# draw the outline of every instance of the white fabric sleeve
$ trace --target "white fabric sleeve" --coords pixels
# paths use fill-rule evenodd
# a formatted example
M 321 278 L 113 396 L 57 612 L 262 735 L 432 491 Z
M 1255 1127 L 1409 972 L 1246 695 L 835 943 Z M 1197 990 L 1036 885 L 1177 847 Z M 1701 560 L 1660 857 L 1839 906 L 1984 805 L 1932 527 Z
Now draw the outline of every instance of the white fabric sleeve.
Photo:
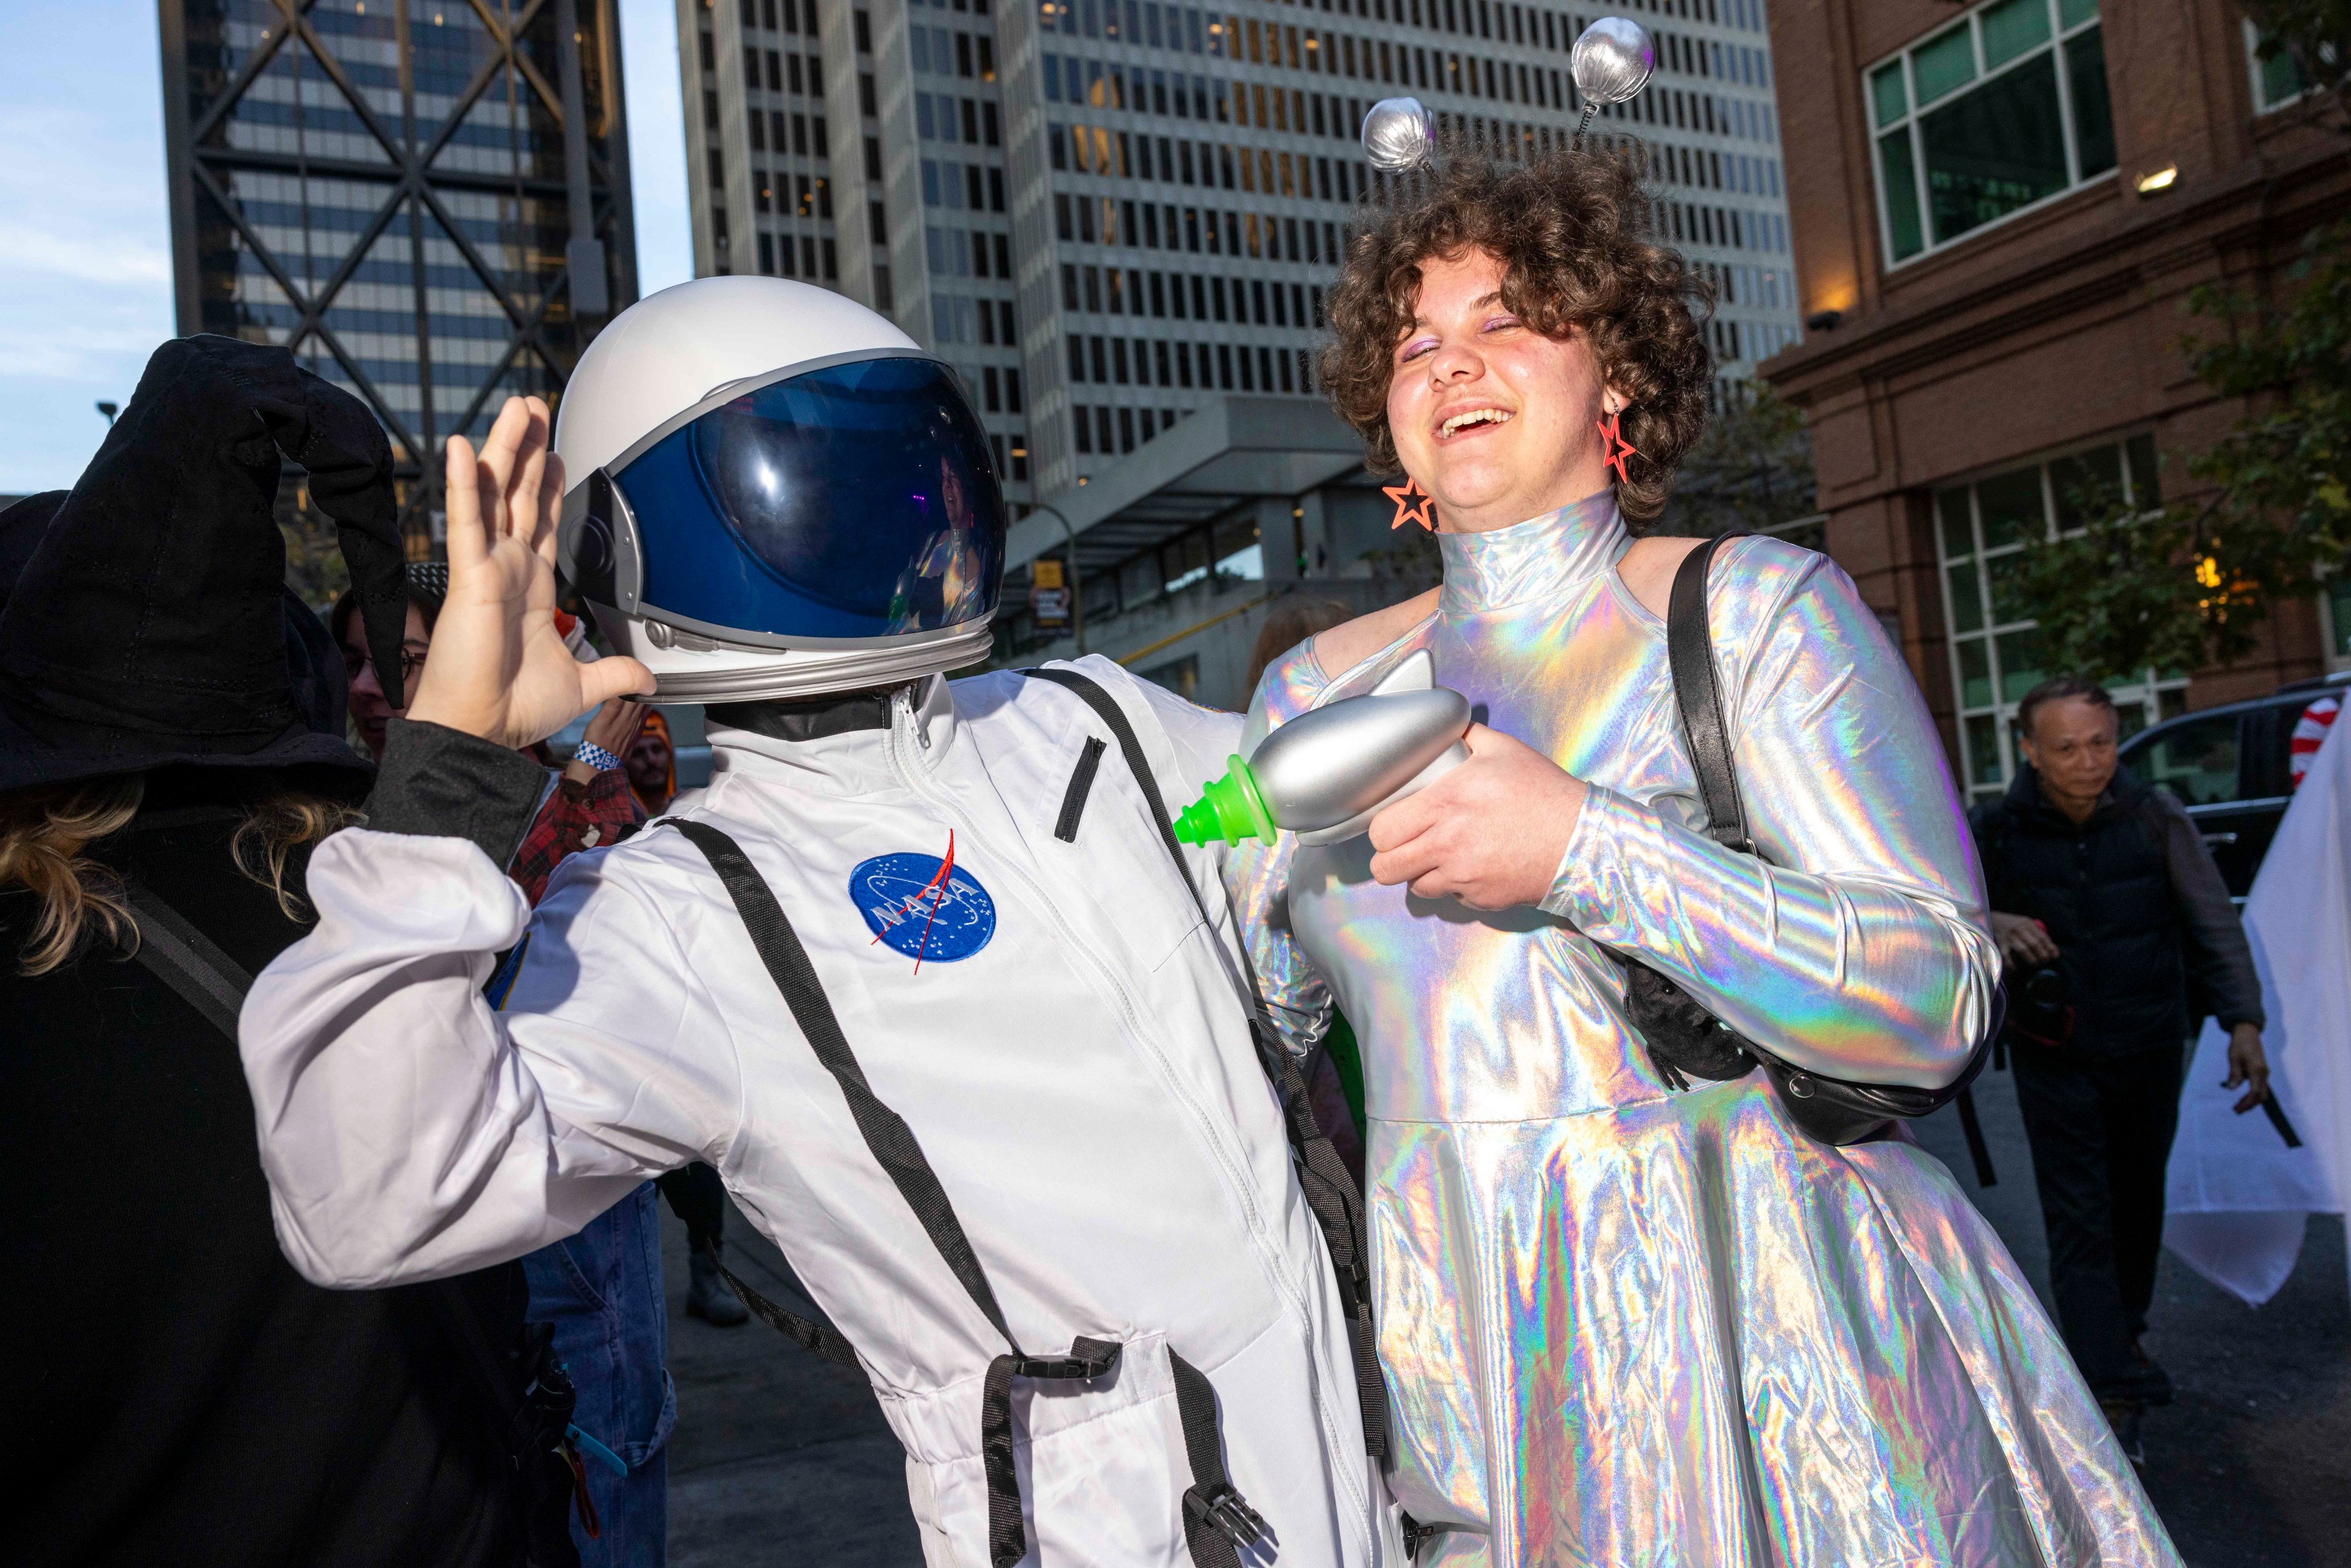
M 656 910 L 606 872 L 601 853 L 567 860 L 535 919 L 517 887 L 470 841 L 350 830 L 330 836 L 310 858 L 307 886 L 320 923 L 260 975 L 242 1011 L 240 1040 L 280 1246 L 298 1270 L 316 1284 L 356 1289 L 458 1274 L 517 1257 L 575 1232 L 648 1176 L 723 1149 L 739 1122 L 739 1077 L 728 1033 Z M 530 943 L 503 1015 L 481 995 L 496 954 L 527 936 Z M 686 1041 L 702 1044 L 689 1071 L 677 1071 Z

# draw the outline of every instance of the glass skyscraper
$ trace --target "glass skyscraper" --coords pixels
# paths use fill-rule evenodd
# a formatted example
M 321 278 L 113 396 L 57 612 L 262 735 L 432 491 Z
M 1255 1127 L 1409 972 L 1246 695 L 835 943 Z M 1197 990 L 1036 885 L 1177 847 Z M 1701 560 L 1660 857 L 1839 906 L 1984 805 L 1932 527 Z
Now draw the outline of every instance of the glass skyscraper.
M 1568 77 L 1569 47 L 1597 12 L 1483 0 L 1244 0 L 1218 8 L 1131 0 L 679 0 L 697 269 L 803 277 L 880 308 L 963 371 L 1019 499 L 1063 490 L 1153 438 L 1208 394 L 1319 395 L 1311 357 L 1353 208 L 1372 181 L 1355 136 L 1371 101 L 1408 91 L 1430 104 L 1452 135 L 1502 156 L 1535 153 L 1563 142 L 1581 107 Z M 1721 301 L 1711 333 L 1727 380 L 1798 335 L 1761 0 L 1654 0 L 1625 7 L 1657 40 L 1659 68 L 1648 90 L 1596 128 L 1646 142 L 1667 232 L 1716 278 Z
M 163 78 L 179 329 L 291 345 L 303 364 L 367 401 L 392 437 L 411 548 L 428 549 L 437 513 L 440 447 L 453 432 L 478 439 L 507 394 L 555 396 L 600 322 L 634 298 L 637 284 L 615 0 L 324 0 L 289 12 L 268 0 L 162 0 Z

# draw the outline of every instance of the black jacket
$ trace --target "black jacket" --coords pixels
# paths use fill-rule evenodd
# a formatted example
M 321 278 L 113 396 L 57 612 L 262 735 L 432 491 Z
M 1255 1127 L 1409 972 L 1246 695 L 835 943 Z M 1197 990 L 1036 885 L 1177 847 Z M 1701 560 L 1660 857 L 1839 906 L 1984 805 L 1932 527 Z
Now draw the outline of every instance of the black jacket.
M 6 1412 L 0 1460 L 12 1496 L 5 1560 L 16 1564 L 235 1564 L 239 1568 L 507 1568 L 525 1562 L 521 1516 L 497 1394 L 477 1351 L 519 1338 L 526 1296 L 518 1265 L 389 1291 L 332 1292 L 303 1282 L 279 1254 L 236 1046 L 146 968 L 101 946 L 40 977 L 17 972 L 35 900 L 15 890 L 0 897 L 0 1014 L 8 1020 L 0 1061 L 0 1249 L 9 1284 L 0 1294 L 0 1409 Z M 140 817 L 92 853 L 139 879 L 254 973 L 301 934 L 267 890 L 235 872 L 228 851 L 243 774 L 154 774 Z M 468 1312 L 482 1337 L 459 1341 Z
M 2118 774 L 2085 822 L 2076 824 L 2045 800 L 2035 771 L 2028 764 L 2002 799 L 1970 813 L 1992 911 L 2040 919 L 2058 948 L 2075 1020 L 2072 1045 L 2085 1053 L 2110 1056 L 2179 1045 L 2193 1024 L 2209 1011 L 2225 1027 L 2263 1021 L 2259 984 L 2236 909 L 2195 825 L 2175 798 Z

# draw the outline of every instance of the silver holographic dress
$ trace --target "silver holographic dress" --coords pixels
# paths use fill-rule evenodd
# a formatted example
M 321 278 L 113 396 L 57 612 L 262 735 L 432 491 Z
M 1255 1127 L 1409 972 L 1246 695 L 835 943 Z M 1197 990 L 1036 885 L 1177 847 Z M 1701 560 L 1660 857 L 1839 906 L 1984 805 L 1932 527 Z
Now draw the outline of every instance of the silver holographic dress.
M 1383 1361 L 1394 1399 L 1398 1500 L 1419 1522 L 1447 1527 L 1421 1558 L 1448 1564 L 1735 1565 L 2177 1564 L 2178 1559 L 2099 1411 L 2011 1259 L 1937 1160 L 1901 1138 L 1841 1150 L 1813 1143 L 1786 1121 L 1761 1077 L 1668 1092 L 1621 1012 L 1622 972 L 1594 944 L 1640 954 L 1741 1031 L 1834 1077 L 1942 1082 L 1983 1026 L 1997 964 L 1965 825 L 1933 727 L 1903 662 L 1846 576 L 1825 558 L 1770 538 L 1737 541 L 1716 558 L 1708 605 L 1743 797 L 1763 861 L 1705 839 L 1657 619 L 1635 601 L 1614 570 L 1628 541 L 1608 495 L 1499 532 L 1440 537 L 1446 576 L 1437 612 L 1354 669 L 1326 674 L 1307 645 L 1268 672 L 1247 741 L 1306 709 L 1366 689 L 1414 649 L 1430 649 L 1438 680 L 1593 788 L 1544 907 L 1488 915 L 1373 882 L 1366 838 L 1311 850 L 1249 845 L 1228 872 L 1272 1009 L 1296 1048 L 1318 1040 L 1334 999 L 1362 1041 L 1370 1122 L 1368 1190 Z

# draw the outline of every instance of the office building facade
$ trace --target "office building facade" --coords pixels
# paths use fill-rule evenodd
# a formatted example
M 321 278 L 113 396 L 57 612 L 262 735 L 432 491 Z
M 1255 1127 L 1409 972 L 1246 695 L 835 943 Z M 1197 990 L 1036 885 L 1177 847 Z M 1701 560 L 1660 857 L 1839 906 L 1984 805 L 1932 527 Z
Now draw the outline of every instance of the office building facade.
M 441 445 L 452 433 L 480 436 L 507 394 L 557 396 L 594 329 L 637 294 L 616 0 L 486 0 L 479 5 L 428 0 L 324 0 L 289 11 L 267 0 L 161 0 L 162 70 L 178 329 L 290 345 L 302 363 L 363 399 L 390 433 L 411 549 L 429 551 L 438 514 Z
M 2222 0 L 2158 8 L 2083 0 L 1830 0 L 1774 14 L 1799 281 L 1817 329 L 1761 372 L 1810 418 L 1827 546 L 1900 636 L 1971 798 L 2004 790 L 2020 762 L 2012 720 L 2019 699 L 2051 671 L 2036 631 L 2010 591 L 2026 539 L 2067 527 L 2086 492 L 2151 507 L 2193 495 L 2188 464 L 2249 409 L 2193 377 L 2180 346 L 2189 290 L 2220 281 L 2265 296 L 2283 286 L 2305 233 L 2351 209 L 2351 166 L 2338 131 L 2307 119 L 2290 61 L 2261 61 L 2242 13 Z M 2351 664 L 2351 594 L 2342 578 L 2276 608 L 2255 651 L 2224 671 L 2142 671 L 2114 687 L 2126 730 Z
M 1408 91 L 1430 105 L 1454 138 L 1501 156 L 1529 155 L 1564 142 L 1580 107 L 1568 78 L 1569 47 L 1596 12 L 1478 0 L 1329 0 L 1322 6 L 1257 0 L 1217 8 L 1126 0 L 679 0 L 697 269 L 803 277 L 876 307 L 963 371 L 1018 503 L 1066 493 L 1150 441 L 1212 396 L 1320 396 L 1313 361 L 1328 289 L 1356 208 L 1374 190 L 1356 132 L 1371 102 Z M 1660 68 L 1648 92 L 1600 124 L 1648 143 L 1668 232 L 1719 279 L 1715 345 L 1728 378 L 1797 337 L 1764 16 L 1759 0 L 1672 0 L 1630 9 L 1657 37 Z

